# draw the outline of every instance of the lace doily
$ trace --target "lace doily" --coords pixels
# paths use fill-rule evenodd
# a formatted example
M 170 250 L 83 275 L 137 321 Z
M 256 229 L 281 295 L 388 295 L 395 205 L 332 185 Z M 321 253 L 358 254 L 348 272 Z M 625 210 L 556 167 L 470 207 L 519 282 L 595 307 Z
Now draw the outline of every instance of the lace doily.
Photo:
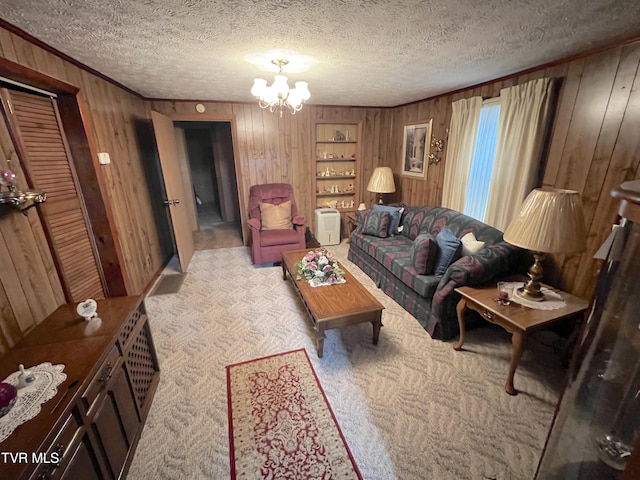
M 51 399 L 57 394 L 57 387 L 68 377 L 63 372 L 65 365 L 61 364 L 57 365 L 52 365 L 49 361 L 41 364 L 27 369 L 35 376 L 35 380 L 29 385 L 18 390 L 16 401 L 13 407 L 7 414 L 0 418 L 0 442 L 4 441 L 17 427 L 38 415 L 40 413 L 42 404 Z M 18 370 L 7 377 L 3 382 L 11 384 L 17 388 L 19 372 Z
M 525 299 L 519 296 L 516 292 L 516 290 L 524 285 L 524 282 L 506 282 L 505 288 L 509 291 L 509 300 L 519 304 L 533 309 L 546 310 L 553 310 L 562 308 L 566 306 L 566 303 L 562 296 L 555 292 L 545 287 L 541 287 L 541 290 L 544 296 L 544 300 L 538 302 Z

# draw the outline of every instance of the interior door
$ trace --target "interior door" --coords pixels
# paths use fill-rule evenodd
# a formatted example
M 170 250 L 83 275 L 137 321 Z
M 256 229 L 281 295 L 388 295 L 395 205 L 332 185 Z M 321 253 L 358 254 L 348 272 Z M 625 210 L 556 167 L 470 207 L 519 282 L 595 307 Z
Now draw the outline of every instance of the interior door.
M 165 203 L 169 209 L 181 268 L 182 272 L 186 272 L 194 251 L 193 238 L 189 221 L 188 212 L 186 207 L 182 173 L 179 165 L 178 152 L 173 122 L 170 118 L 152 110 L 152 119 L 167 197 Z

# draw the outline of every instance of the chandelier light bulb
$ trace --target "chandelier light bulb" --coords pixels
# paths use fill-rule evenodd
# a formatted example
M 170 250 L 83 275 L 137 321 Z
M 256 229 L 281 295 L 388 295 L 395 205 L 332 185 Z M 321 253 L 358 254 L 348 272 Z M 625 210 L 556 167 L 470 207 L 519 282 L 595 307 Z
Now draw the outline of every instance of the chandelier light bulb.
M 263 101 L 268 104 L 271 104 L 275 102 L 277 103 L 278 101 L 278 94 L 276 89 L 272 86 L 268 87 L 266 87 L 263 93 L 262 98 Z
M 267 86 L 267 80 L 259 78 L 255 78 L 253 86 L 251 90 L 251 94 L 256 97 L 258 97 L 258 98 L 262 96 Z
M 279 97 L 285 99 L 289 91 L 289 87 L 287 81 L 288 80 L 286 76 L 278 74 L 279 75 L 275 75 L 275 79 L 272 86 L 275 90 L 278 96 Z
M 295 82 L 295 88 L 299 93 L 300 97 L 303 101 L 307 101 L 310 97 L 310 93 L 308 87 L 308 83 L 303 81 L 302 81 Z
M 286 101 L 295 111 L 299 111 L 302 107 L 303 100 L 300 96 L 300 94 L 295 87 L 294 89 L 290 90 Z

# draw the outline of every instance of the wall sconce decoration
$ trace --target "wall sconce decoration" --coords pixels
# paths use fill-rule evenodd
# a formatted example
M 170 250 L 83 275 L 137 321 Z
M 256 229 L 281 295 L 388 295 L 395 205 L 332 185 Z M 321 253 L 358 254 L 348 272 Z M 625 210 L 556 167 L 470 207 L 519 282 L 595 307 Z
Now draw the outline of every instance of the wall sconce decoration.
M 441 161 L 446 139 L 448 138 L 448 130 L 447 128 L 445 138 L 440 140 L 436 140 L 434 136 L 432 139 L 430 152 L 428 155 L 428 164 L 437 164 Z
M 10 205 L 14 207 L 18 207 L 29 201 L 34 202 L 26 208 L 20 209 L 24 215 L 27 215 L 27 211 L 38 204 L 46 201 L 46 193 L 42 191 L 22 191 L 18 190 L 15 184 L 16 180 L 16 176 L 10 169 L 4 169 L 0 171 L 0 205 L 3 204 Z M 7 191 L 3 191 L 3 187 L 6 187 Z

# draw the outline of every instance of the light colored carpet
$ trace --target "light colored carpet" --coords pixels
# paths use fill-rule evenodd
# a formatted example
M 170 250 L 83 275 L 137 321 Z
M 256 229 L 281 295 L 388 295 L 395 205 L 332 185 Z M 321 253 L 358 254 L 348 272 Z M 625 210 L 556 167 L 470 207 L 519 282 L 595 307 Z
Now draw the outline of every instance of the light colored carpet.
M 511 352 L 510 336 L 497 326 L 468 331 L 464 352 L 455 352 L 450 343 L 432 340 L 415 319 L 377 288 L 370 279 L 346 259 L 348 246 L 344 243 L 329 249 L 385 306 L 379 345 L 371 345 L 371 324 L 362 324 L 328 331 L 322 360 L 316 356 L 311 325 L 289 281 L 282 281 L 281 267 L 253 268 L 247 247 L 195 252 L 188 274 L 179 293 L 146 298 L 146 304 L 161 368 L 160 383 L 129 474 L 129 479 L 220 479 L 229 478 L 229 461 L 225 365 L 305 347 L 358 467 L 365 479 L 512 480 L 533 478 L 564 377 L 559 354 L 550 347 L 557 337 L 549 332 L 530 336 L 514 381 L 521 393 L 513 398 L 503 391 Z

